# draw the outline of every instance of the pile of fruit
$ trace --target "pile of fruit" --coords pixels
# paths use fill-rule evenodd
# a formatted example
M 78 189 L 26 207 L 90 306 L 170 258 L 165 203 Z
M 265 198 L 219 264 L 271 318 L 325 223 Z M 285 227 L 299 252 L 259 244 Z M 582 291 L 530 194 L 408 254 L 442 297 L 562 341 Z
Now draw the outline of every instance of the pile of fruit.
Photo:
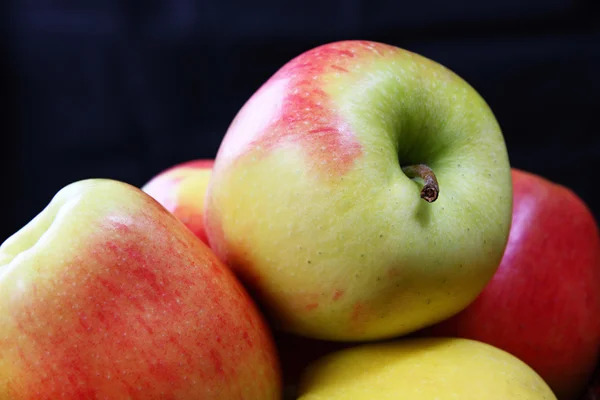
M 596 399 L 592 383 L 600 352 L 600 237 L 597 223 L 587 206 L 571 190 L 528 172 L 511 168 L 501 128 L 487 104 L 468 83 L 440 64 L 400 48 L 367 41 L 341 41 L 316 47 L 289 61 L 255 92 L 234 118 L 214 159 L 183 162 L 155 175 L 141 188 L 117 180 L 95 178 L 74 182 L 59 190 L 44 210 L 0 246 L 0 400 L 91 399 L 301 399 L 449 399 Z

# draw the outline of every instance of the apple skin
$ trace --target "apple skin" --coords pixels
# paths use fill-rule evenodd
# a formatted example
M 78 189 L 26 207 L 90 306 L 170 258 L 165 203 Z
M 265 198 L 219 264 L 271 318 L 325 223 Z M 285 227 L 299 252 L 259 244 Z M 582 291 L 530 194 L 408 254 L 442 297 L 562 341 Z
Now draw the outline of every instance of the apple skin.
M 424 400 L 450 399 L 473 400 L 556 400 L 551 390 L 539 375 L 519 359 L 502 350 L 481 342 L 457 338 L 403 338 L 385 342 L 365 344 L 331 353 L 311 363 L 302 374 L 296 400 L 343 400 L 347 399 L 360 400 L 382 399 L 409 400 L 415 399 Z
M 214 163 L 213 159 L 196 159 L 177 164 L 160 172 L 149 180 L 146 184 L 142 186 L 142 190 L 150 195 L 183 222 L 199 239 L 208 245 L 208 241 L 204 227 L 204 200 Z
M 256 305 L 231 271 L 175 217 L 143 191 L 126 183 L 102 179 L 90 179 L 72 183 L 59 191 L 46 208 L 0 247 L 0 398 L 14 400 L 74 398 L 115 399 L 280 399 L 282 390 L 278 358 L 270 329 Z
M 421 331 L 421 335 L 438 336 L 455 336 L 479 340 L 503 349 L 515 355 L 532 367 L 544 378 L 560 399 L 575 399 L 582 394 L 595 368 L 600 352 L 600 238 L 596 221 L 585 203 L 570 189 L 529 172 L 513 169 L 514 201 L 512 226 L 506 251 L 496 274 L 478 298 L 458 315 Z
M 447 318 L 463 309 L 478 295 L 497 269 L 508 237 L 512 202 L 510 167 L 502 133 L 491 110 L 475 90 L 450 70 L 417 54 L 385 44 L 365 41 L 345 41 L 326 44 L 305 52 L 287 63 L 260 87 L 235 116 L 218 150 L 205 204 L 205 224 L 211 248 L 237 274 L 264 309 L 273 327 L 298 335 L 325 340 L 356 341 L 383 339 L 409 333 Z M 401 167 L 423 162 L 433 169 L 440 186 L 439 198 L 431 204 L 419 198 L 422 184 L 404 174 Z

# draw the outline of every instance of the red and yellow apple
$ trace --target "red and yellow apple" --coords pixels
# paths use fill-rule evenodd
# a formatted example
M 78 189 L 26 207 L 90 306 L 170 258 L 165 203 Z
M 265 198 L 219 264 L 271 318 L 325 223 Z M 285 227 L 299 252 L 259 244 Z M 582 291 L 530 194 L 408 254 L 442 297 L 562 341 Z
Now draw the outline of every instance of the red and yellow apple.
M 208 159 L 197 159 L 177 164 L 160 172 L 149 180 L 141 189 L 150 195 L 183 222 L 199 239 L 208 244 L 203 220 L 205 195 L 211 175 L 214 160 Z
M 479 297 L 458 315 L 422 331 L 423 335 L 457 336 L 486 342 L 514 354 L 533 368 L 543 377 L 560 399 L 575 399 L 582 394 L 599 360 L 600 352 L 600 238 L 596 221 L 587 206 L 572 190 L 529 172 L 513 169 L 514 208 L 508 245 L 498 271 Z
M 43 211 L 0 246 L 0 398 L 13 400 L 98 399 L 281 399 L 280 367 L 271 332 L 262 315 L 242 285 L 226 266 L 174 216 L 143 191 L 125 183 L 101 179 L 90 179 L 73 183 L 61 189 Z
M 305 52 L 284 65 L 245 103 L 230 125 L 217 154 L 205 205 L 205 224 L 211 248 L 241 279 L 262 304 L 275 328 L 316 339 L 352 341 L 381 339 L 405 334 L 449 317 L 467 306 L 477 296 L 496 271 L 508 238 L 512 203 L 510 166 L 503 136 L 491 109 L 471 86 L 448 69 L 424 57 L 390 45 L 365 41 L 344 41 L 323 45 Z

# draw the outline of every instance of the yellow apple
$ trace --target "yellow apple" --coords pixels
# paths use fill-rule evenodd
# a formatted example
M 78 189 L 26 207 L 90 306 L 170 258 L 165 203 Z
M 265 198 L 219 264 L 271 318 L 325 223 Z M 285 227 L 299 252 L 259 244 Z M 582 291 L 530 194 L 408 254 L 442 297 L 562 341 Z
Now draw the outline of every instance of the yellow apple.
M 490 345 L 468 339 L 448 338 L 404 338 L 386 342 L 365 344 L 331 353 L 314 362 L 303 372 L 298 391 L 298 400 L 375 400 L 448 400 L 452 399 L 471 400 L 556 400 L 556 398 L 546 383 L 528 366 L 511 354 Z
M 183 222 L 199 239 L 208 245 L 208 241 L 204 227 L 204 201 L 206 192 L 211 176 L 214 160 L 208 159 L 198 159 L 177 164 L 160 172 L 149 180 L 141 189 L 150 195 Z
M 243 287 L 226 266 L 174 216 L 142 190 L 115 180 L 90 179 L 73 183 L 60 190 L 42 212 L 0 246 L 0 399 L 20 400 L 69 399 L 279 399 L 281 395 L 279 362 L 271 333 L 258 309 Z

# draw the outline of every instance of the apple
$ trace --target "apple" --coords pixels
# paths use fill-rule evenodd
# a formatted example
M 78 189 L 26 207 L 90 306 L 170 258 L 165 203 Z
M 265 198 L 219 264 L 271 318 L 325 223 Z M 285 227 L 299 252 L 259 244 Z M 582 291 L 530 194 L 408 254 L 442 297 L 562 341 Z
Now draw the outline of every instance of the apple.
M 281 399 L 281 390 L 279 363 L 270 329 L 256 305 L 231 271 L 175 217 L 143 191 L 126 183 L 105 179 L 90 179 L 71 183 L 60 190 L 42 212 L 0 246 L 0 398 L 13 400 L 74 398 L 99 399 Z
M 174 165 L 160 172 L 151 178 L 141 189 L 150 195 L 183 222 L 199 239 L 208 244 L 203 220 L 204 208 L 204 199 L 214 163 L 213 159 L 198 159 L 184 162 Z
M 600 237 L 595 219 L 586 205 L 572 190 L 529 172 L 513 168 L 513 194 L 514 198 L 512 224 L 506 251 L 496 274 L 477 299 L 459 314 L 423 331 L 423 335 L 457 336 L 479 340 L 501 348 L 517 356 L 537 371 L 548 383 L 560 399 L 573 399 L 582 393 L 598 361 L 600 353 Z
M 205 205 L 205 225 L 211 248 L 234 271 L 257 300 L 275 329 L 321 340 L 352 341 L 377 340 L 406 334 L 447 318 L 463 309 L 477 296 L 496 271 L 506 244 L 510 227 L 512 201 L 510 165 L 502 132 L 489 106 L 469 84 L 442 65 L 414 53 L 386 44 L 367 41 L 340 41 L 315 47 L 289 61 L 262 85 L 241 108 L 229 126 L 217 153 Z
M 390 342 L 370 343 L 334 352 L 319 359 L 307 367 L 302 376 L 298 390 L 298 400 L 342 399 L 365 400 L 377 399 L 420 400 L 453 399 L 470 400 L 551 400 L 556 398 L 544 380 L 532 369 L 513 355 L 487 344 L 472 340 L 456 338 L 402 338 Z

